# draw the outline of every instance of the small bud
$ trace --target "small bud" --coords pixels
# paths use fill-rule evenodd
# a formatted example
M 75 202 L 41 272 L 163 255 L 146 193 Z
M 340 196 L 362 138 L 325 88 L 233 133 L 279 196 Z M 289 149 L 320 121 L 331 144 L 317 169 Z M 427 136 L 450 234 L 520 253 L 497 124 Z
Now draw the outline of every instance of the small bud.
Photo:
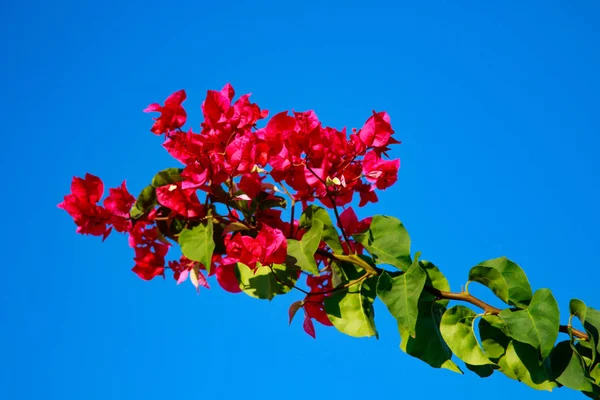
M 327 177 L 326 180 L 326 185 L 329 186 L 338 186 L 342 183 L 341 182 L 338 177 L 331 179 L 333 178 Z

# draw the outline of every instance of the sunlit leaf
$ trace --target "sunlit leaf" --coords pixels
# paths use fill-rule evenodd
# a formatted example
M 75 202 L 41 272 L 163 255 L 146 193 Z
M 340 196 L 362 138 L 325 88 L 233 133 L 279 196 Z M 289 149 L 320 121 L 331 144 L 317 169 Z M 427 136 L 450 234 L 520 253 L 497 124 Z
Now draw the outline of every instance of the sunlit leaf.
M 406 270 L 412 263 L 410 255 L 410 238 L 407 231 L 401 222 L 397 218 L 381 215 L 377 215 L 373 217 L 369 230 L 359 234 L 353 235 L 354 239 L 365 247 L 373 257 L 376 264 L 388 264 L 396 267 L 402 270 Z
M 397 323 L 409 332 L 410 336 L 415 337 L 415 329 L 418 312 L 418 301 L 424 286 L 427 276 L 424 270 L 421 268 L 417 259 L 408 269 L 407 272 L 398 276 L 392 277 L 386 272 L 380 275 L 377 285 L 377 294 L 397 321 Z
M 558 336 L 560 322 L 558 304 L 549 289 L 539 289 L 534 295 L 528 308 L 524 310 L 506 309 L 500 312 L 499 316 L 507 325 L 508 334 L 514 339 L 532 346 L 540 350 L 541 357 L 545 359 L 550 353 Z
M 532 297 L 532 291 L 527 277 L 524 272 L 518 265 L 504 257 L 500 257 L 482 262 L 472 268 L 469 274 L 469 280 L 481 283 L 491 289 L 493 293 L 506 303 L 515 306 L 522 308 L 526 308 Z
M 477 314 L 468 307 L 457 305 L 445 311 L 441 319 L 440 330 L 443 338 L 454 354 L 459 358 L 466 363 L 474 366 L 478 366 L 492 364 L 490 360 L 486 357 L 476 338 L 473 325 Z
M 188 259 L 199 262 L 203 265 L 208 273 L 210 272 L 212 258 L 215 247 L 215 243 L 213 237 L 213 223 L 212 219 L 209 219 L 192 228 L 185 229 L 180 233 L 178 241 L 182 252 Z

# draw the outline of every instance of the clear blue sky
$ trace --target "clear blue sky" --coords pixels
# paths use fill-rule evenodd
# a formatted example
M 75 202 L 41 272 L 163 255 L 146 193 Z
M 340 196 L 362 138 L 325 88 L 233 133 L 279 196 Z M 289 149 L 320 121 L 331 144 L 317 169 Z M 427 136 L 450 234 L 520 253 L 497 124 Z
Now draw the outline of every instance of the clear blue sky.
M 239 93 L 253 92 L 253 99 L 270 111 L 314 109 L 327 125 L 360 127 L 373 109 L 389 111 L 401 145 L 393 151 L 402 161 L 398 185 L 381 195 L 381 203 L 360 213 L 388 213 L 404 220 L 417 250 L 441 267 L 457 291 L 465 281 L 469 268 L 481 260 L 506 255 L 524 267 L 534 288 L 551 287 L 565 312 L 569 299 L 576 296 L 600 309 L 599 211 L 600 79 L 598 4 L 592 1 L 466 2 L 351 1 L 329 2 L 154 2 L 146 2 L 14 1 L 0 4 L 2 155 L 0 161 L 5 177 L 0 201 L 3 212 L 3 278 L 0 284 L 0 399 L 244 399 L 399 398 L 479 398 L 486 389 L 485 399 L 566 399 L 583 397 L 564 388 L 549 396 L 499 375 L 486 379 L 434 369 L 402 353 L 394 323 L 379 302 L 377 319 L 381 340 L 348 338 L 331 328 L 317 327 L 317 341 L 302 333 L 301 320 L 287 327 L 287 308 L 294 296 L 263 302 L 213 289 L 197 295 L 189 283 L 177 287 L 173 280 L 145 282 L 130 272 L 132 255 L 124 237 L 113 235 L 106 241 L 76 235 L 73 220 L 55 206 L 69 190 L 71 176 L 92 172 L 114 187 L 124 179 L 136 194 L 158 169 L 174 165 L 149 130 L 152 120 L 141 109 L 185 87 L 191 124 L 200 125 L 199 106 L 207 89 L 218 89 L 230 81 Z

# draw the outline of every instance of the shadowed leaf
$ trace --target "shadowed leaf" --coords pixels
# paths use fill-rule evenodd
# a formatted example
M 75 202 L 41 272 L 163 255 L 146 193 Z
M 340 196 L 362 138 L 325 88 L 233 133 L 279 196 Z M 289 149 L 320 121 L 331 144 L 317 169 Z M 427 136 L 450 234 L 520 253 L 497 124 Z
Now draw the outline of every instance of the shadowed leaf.
M 315 205 L 311 205 L 305 209 L 299 221 L 300 225 L 303 229 L 308 229 L 313 225 L 313 221 L 318 220 L 323 224 L 322 233 L 322 240 L 325 241 L 334 253 L 343 254 L 344 252 L 339 237 L 338 231 L 334 226 L 328 213 L 324 208 Z

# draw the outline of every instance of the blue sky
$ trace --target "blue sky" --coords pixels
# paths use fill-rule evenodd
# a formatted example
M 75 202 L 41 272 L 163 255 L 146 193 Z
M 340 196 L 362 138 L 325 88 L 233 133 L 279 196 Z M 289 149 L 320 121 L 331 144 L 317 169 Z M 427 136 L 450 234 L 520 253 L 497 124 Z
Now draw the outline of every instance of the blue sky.
M 106 241 L 76 235 L 72 220 L 55 206 L 69 190 L 71 176 L 92 172 L 114 187 L 124 179 L 136 194 L 157 170 L 174 165 L 149 130 L 152 119 L 140 110 L 176 90 L 186 88 L 190 124 L 200 124 L 199 106 L 207 89 L 218 89 L 230 81 L 239 94 L 253 92 L 253 100 L 271 111 L 314 109 L 324 123 L 338 127 L 360 127 L 373 109 L 389 111 L 401 145 L 392 152 L 402 160 L 398 185 L 380 195 L 379 205 L 361 211 L 362 216 L 379 212 L 401 218 L 412 236 L 413 248 L 441 267 L 456 291 L 465 282 L 469 268 L 482 260 L 505 255 L 523 266 L 534 288 L 551 287 L 566 314 L 569 298 L 577 297 L 598 307 L 600 198 L 598 148 L 600 144 L 599 6 L 594 2 L 443 2 L 366 1 L 324 2 L 148 2 L 6 1 L 1 4 L 0 42 L 3 48 L 1 113 L 5 124 L 1 163 L 6 178 L 0 201 L 3 211 L 4 274 L 0 287 L 0 399 L 108 399 L 335 398 L 438 397 L 476 399 L 485 391 L 486 400 L 512 398 L 582 398 L 580 394 L 562 388 L 550 396 L 498 375 L 488 379 L 436 370 L 402 353 L 393 320 L 379 304 L 377 319 L 381 340 L 348 338 L 331 328 L 317 327 L 317 341 L 302 333 L 300 320 L 287 327 L 287 307 L 295 298 L 285 296 L 270 303 L 225 293 L 216 287 L 197 296 L 190 284 L 176 286 L 173 280 L 144 282 L 131 273 L 132 256 L 124 237 L 112 236 Z

